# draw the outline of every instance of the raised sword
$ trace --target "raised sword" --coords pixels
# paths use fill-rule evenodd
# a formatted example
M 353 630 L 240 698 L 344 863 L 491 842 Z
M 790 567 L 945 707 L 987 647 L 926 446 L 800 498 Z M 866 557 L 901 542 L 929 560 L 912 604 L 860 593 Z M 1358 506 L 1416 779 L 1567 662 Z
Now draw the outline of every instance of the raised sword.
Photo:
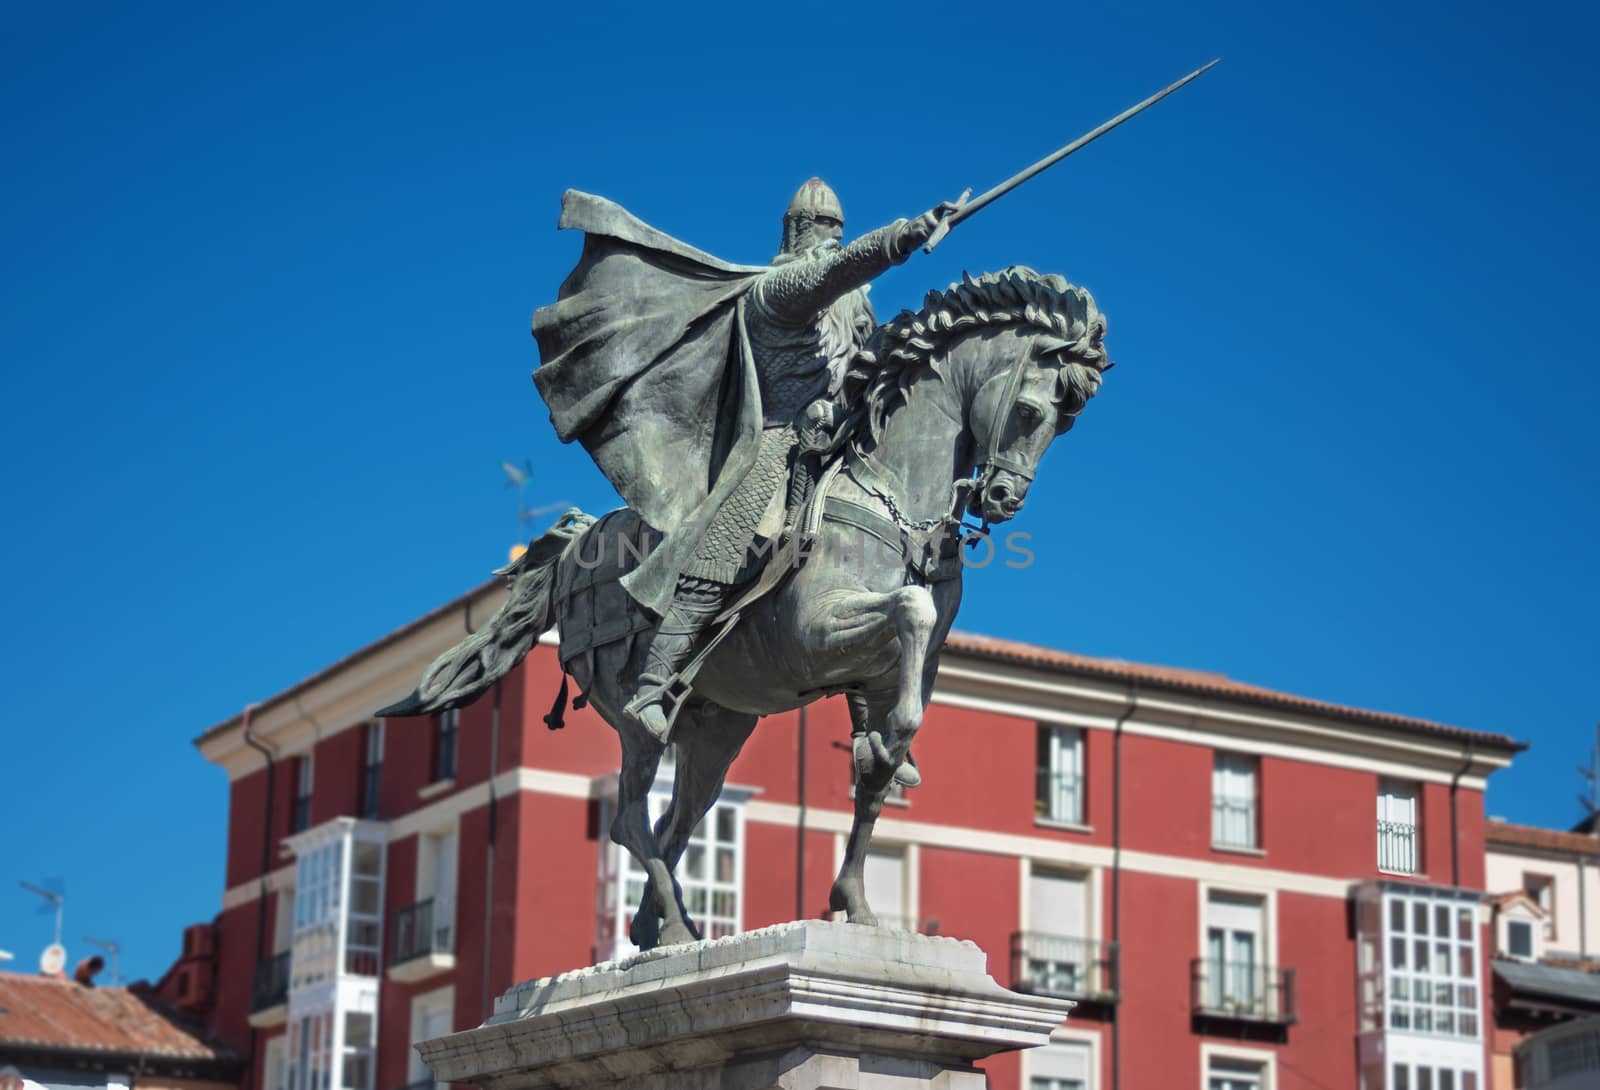
M 970 189 L 963 193 L 956 209 L 941 219 L 923 247 L 924 253 L 930 253 L 950 229 L 1007 193 L 1194 80 L 1220 62 L 1217 58 L 1105 122 L 969 201 L 966 197 Z

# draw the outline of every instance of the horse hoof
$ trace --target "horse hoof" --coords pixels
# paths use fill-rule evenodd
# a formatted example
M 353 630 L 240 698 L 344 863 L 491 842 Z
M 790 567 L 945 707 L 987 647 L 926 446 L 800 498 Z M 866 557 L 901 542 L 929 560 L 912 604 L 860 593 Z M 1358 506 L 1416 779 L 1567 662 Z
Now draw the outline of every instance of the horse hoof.
M 868 913 L 863 913 L 858 915 L 853 915 L 849 917 L 847 922 L 851 924 L 862 926 L 876 927 L 881 926 L 879 920 L 874 914 Z

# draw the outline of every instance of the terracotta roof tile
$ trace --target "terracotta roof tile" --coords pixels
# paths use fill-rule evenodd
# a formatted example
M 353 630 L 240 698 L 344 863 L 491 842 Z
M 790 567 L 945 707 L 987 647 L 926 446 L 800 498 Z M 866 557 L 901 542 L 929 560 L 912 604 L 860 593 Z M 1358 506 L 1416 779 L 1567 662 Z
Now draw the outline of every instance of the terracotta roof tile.
M 1600 855 L 1600 838 L 1590 834 L 1575 833 L 1496 821 L 1490 821 L 1485 828 L 1486 845 L 1492 847 L 1526 848 L 1539 850 L 1591 855 Z
M 1371 725 L 1427 733 L 1517 752 L 1528 746 L 1504 734 L 1475 731 L 1424 720 L 1314 700 L 1240 682 L 1218 673 L 1092 657 L 1012 640 L 953 631 L 945 643 L 949 649 L 995 660 L 1049 668 L 1088 676 L 1137 681 L 1170 690 L 1216 696 Z M 438 618 L 503 585 L 498 576 L 359 649 L 256 705 L 258 714 L 400 640 Z M 205 731 L 194 740 L 197 746 L 242 724 L 242 716 L 235 715 Z
M 1515 752 L 1528 748 L 1526 744 L 1503 734 L 1470 730 L 1425 720 L 1316 700 L 1237 681 L 1219 673 L 1098 658 L 995 637 L 952 631 L 945 644 L 948 649 L 988 659 L 1043 667 L 1085 676 L 1138 682 L 1162 689 L 1211 696 L 1346 720 L 1380 727 L 1393 728 L 1451 738 Z
M 0 972 L 0 1047 L 13 1046 L 205 1060 L 232 1058 L 230 1053 L 214 1047 L 124 987 L 86 987 L 66 979 Z

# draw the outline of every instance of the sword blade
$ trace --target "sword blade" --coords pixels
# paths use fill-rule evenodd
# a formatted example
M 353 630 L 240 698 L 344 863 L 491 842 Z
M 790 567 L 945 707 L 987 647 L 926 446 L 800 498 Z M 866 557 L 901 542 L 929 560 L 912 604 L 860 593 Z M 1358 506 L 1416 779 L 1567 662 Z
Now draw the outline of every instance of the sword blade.
M 1219 57 L 1098 126 L 1094 129 L 969 201 L 942 221 L 953 227 L 1005 194 L 1191 82 L 1220 62 Z

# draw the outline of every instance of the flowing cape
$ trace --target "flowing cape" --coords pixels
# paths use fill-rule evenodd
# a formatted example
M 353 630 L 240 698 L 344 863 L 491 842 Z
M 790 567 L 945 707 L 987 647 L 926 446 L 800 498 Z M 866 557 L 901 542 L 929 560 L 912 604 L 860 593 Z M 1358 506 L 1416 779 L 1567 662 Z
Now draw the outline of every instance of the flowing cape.
M 542 361 L 532 376 L 562 442 L 580 441 L 625 501 L 663 536 L 660 544 L 622 583 L 637 602 L 659 615 L 666 611 L 679 573 L 690 560 L 712 516 L 750 471 L 761 435 L 761 403 L 743 315 L 746 293 L 766 268 L 728 264 L 659 232 L 606 199 L 569 189 L 558 227 L 587 233 L 579 263 L 560 288 L 557 302 L 536 311 L 532 325 Z

